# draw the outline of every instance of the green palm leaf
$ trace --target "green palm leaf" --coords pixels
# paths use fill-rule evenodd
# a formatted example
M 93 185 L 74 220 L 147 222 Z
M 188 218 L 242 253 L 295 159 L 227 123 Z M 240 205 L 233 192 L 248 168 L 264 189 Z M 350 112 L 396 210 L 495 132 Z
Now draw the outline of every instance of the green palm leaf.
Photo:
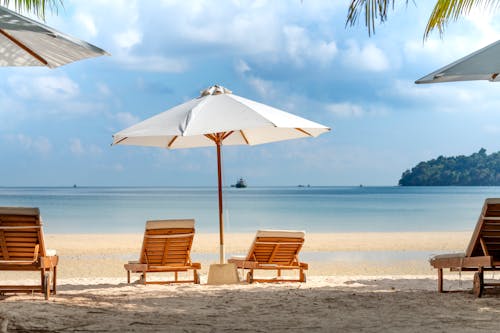
M 19 12 L 29 12 L 34 14 L 43 19 L 45 18 L 45 14 L 47 9 L 53 12 L 57 12 L 57 8 L 63 4 L 62 0 L 0 0 L 0 4 L 4 6 L 8 6 L 11 4 L 13 4 L 16 11 Z
M 493 10 L 497 10 L 500 4 L 500 1 L 496 0 L 438 0 L 428 21 L 424 34 L 424 39 L 428 38 L 431 31 L 437 28 L 441 36 L 443 35 L 444 29 L 450 20 L 455 21 L 462 16 L 469 14 L 472 9 L 477 8 L 486 11 Z
M 434 8 L 431 14 L 424 32 L 424 39 L 427 39 L 429 35 L 434 29 L 438 29 L 441 37 L 446 26 L 450 20 L 455 21 L 462 16 L 469 14 L 472 9 L 476 8 L 488 11 L 498 10 L 500 4 L 500 0 L 437 0 Z M 389 7 L 393 9 L 397 0 L 351 0 L 346 21 L 346 25 L 354 26 L 358 21 L 359 17 L 364 15 L 365 23 L 369 35 L 375 34 L 375 22 L 384 23 L 387 19 Z M 407 5 L 410 0 L 399 0 Z

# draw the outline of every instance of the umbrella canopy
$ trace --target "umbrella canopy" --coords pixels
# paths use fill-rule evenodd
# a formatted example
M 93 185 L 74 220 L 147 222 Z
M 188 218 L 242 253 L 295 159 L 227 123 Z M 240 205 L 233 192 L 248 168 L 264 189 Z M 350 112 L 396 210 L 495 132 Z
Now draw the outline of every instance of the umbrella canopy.
M 224 263 L 224 246 L 223 235 L 221 149 L 221 145 L 254 145 L 292 139 L 318 136 L 323 133 L 330 131 L 330 128 L 263 104 L 235 95 L 229 90 L 223 87 L 215 85 L 203 91 L 199 97 L 168 110 L 121 131 L 113 135 L 113 144 L 148 146 L 160 147 L 170 149 L 212 146 L 217 146 L 219 205 L 220 253 L 220 262 Z
M 0 66 L 46 66 L 50 68 L 58 67 L 77 60 L 105 55 L 109 55 L 107 52 L 95 46 L 57 31 L 45 25 L 18 14 L 4 7 L 0 7 Z
M 217 133 L 227 133 L 223 139 L 224 145 L 252 145 L 304 137 L 315 137 L 329 130 L 329 128 L 319 124 L 277 109 L 233 94 L 223 87 L 214 86 L 203 91 L 200 97 L 189 101 L 143 121 L 114 135 L 114 144 L 153 146 L 171 149 L 196 147 L 213 146 L 218 145 L 214 138 Z
M 450 64 L 427 75 L 414 82 L 418 84 L 459 81 L 484 80 L 488 80 L 493 82 L 500 81 L 499 72 L 500 74 L 500 40 L 499 40 Z

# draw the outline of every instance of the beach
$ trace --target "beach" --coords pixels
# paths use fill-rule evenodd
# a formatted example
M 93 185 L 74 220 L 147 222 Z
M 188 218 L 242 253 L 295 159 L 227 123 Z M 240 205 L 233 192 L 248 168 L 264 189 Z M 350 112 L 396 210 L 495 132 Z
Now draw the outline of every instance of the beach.
M 218 235 L 213 233 L 196 233 L 191 256 L 202 262 L 201 285 L 186 284 L 168 285 L 143 285 L 135 282 L 139 276 L 133 276 L 133 284 L 127 284 L 123 265 L 127 260 L 138 259 L 143 234 L 46 234 L 46 247 L 56 249 L 60 259 L 58 270 L 58 292 L 46 302 L 41 294 L 6 295 L 0 305 L 0 315 L 8 321 L 8 330 L 15 332 L 37 331 L 42 332 L 120 332 L 265 332 L 269 331 L 278 332 L 447 332 L 495 332 L 500 330 L 497 318 L 500 311 L 500 299 L 496 290 L 489 290 L 484 297 L 477 299 L 471 293 L 471 274 L 446 273 L 445 287 L 459 292 L 440 294 L 436 292 L 436 275 L 425 258 L 420 259 L 404 254 L 413 253 L 429 255 L 464 250 L 470 237 L 468 232 L 383 232 L 379 233 L 307 233 L 300 259 L 310 258 L 306 283 L 262 283 L 212 286 L 206 284 L 208 264 L 217 262 Z M 245 253 L 255 234 L 250 233 L 226 234 L 227 253 Z M 4 272 L 0 275 L 3 281 L 28 281 L 37 278 L 37 274 Z

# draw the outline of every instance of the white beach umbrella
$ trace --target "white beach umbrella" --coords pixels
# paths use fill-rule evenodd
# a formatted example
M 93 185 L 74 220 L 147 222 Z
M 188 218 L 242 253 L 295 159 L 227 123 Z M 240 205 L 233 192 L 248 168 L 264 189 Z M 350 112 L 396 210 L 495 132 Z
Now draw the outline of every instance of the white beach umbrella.
M 488 80 L 494 82 L 500 81 L 499 72 L 500 74 L 500 40 L 499 40 L 454 62 L 427 75 L 414 82 L 418 84 L 425 83 L 432 83 L 457 81 Z
M 57 31 L 45 25 L 16 13 L 4 7 L 0 7 L 0 66 L 46 66 L 50 68 L 61 66 L 82 59 L 105 55 L 109 55 L 107 52 L 95 46 Z
M 151 146 L 169 149 L 216 146 L 217 150 L 218 181 L 220 242 L 220 264 L 224 263 L 223 215 L 222 198 L 221 145 L 254 145 L 271 142 L 308 137 L 315 137 L 330 130 L 330 128 L 280 110 L 233 94 L 227 89 L 217 85 L 204 90 L 199 97 L 168 110 L 121 131 L 113 135 L 113 144 Z

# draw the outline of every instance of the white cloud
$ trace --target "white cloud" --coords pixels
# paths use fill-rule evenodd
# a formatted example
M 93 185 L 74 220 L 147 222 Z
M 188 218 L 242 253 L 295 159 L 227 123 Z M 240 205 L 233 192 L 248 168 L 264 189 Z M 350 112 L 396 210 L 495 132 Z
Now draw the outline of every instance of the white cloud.
M 29 76 L 12 76 L 7 79 L 8 82 L 12 91 L 20 97 L 26 99 L 37 99 L 47 101 L 59 101 L 71 99 L 75 97 L 79 94 L 79 88 L 78 84 L 66 76 L 37 76 L 31 75 Z
M 334 41 L 314 40 L 311 39 L 308 32 L 305 28 L 297 26 L 285 26 L 283 29 L 285 40 L 285 45 L 288 55 L 296 65 L 303 66 L 306 61 L 312 61 L 324 65 L 329 64 L 334 58 L 338 51 Z
M 70 150 L 73 154 L 78 155 L 82 155 L 84 152 L 84 150 L 80 140 L 78 139 L 72 139 L 70 143 Z
M 335 103 L 327 104 L 325 107 L 326 110 L 332 114 L 336 116 L 343 117 L 359 117 L 363 116 L 365 112 L 362 106 L 354 104 L 347 102 L 343 102 L 345 103 Z
M 102 149 L 99 147 L 93 144 L 85 145 L 82 143 L 80 139 L 76 138 L 70 141 L 70 145 L 69 148 L 71 152 L 75 155 L 79 156 L 86 155 L 96 155 L 102 153 Z
M 412 99 L 420 104 L 425 103 L 430 103 L 436 105 L 446 105 L 451 106 L 471 104 L 481 98 L 482 94 L 478 89 L 466 88 L 459 84 L 441 84 L 417 85 L 410 81 L 396 80 L 388 94 L 408 99 Z
M 139 122 L 140 120 L 139 118 L 132 114 L 128 112 L 118 112 L 112 116 L 112 118 L 117 120 L 122 126 L 130 126 Z
M 273 85 L 274 84 L 270 81 L 269 81 L 259 78 L 252 76 L 251 76 L 246 79 L 249 84 L 262 98 L 267 99 L 271 99 L 275 97 L 276 97 L 277 92 Z
M 189 66 L 187 61 L 181 59 L 164 57 L 162 56 L 141 56 L 127 55 L 125 56 L 117 56 L 118 61 L 128 69 L 132 70 L 136 70 L 150 72 L 180 73 L 186 71 Z
M 130 29 L 128 30 L 114 35 L 113 38 L 115 42 L 116 45 L 121 49 L 129 50 L 135 46 L 141 43 L 142 39 L 142 33 L 139 31 L 134 29 Z
M 244 61 L 240 59 L 236 64 L 235 67 L 236 72 L 240 74 L 244 74 L 250 71 L 251 71 L 251 69 L 249 65 Z
M 410 81 L 400 80 L 395 80 L 390 88 L 379 93 L 382 98 L 396 98 L 403 101 L 408 104 L 407 108 L 411 109 L 444 112 L 479 112 L 496 110 L 500 104 L 500 97 L 498 94 L 498 84 L 485 81 L 467 82 L 460 82 L 428 84 L 417 85 Z
M 77 12 L 75 16 L 75 21 L 86 29 L 87 33 L 90 37 L 94 37 L 97 36 L 98 32 L 97 28 L 93 19 L 89 14 L 81 12 Z
M 197 59 L 225 54 L 230 57 L 246 58 L 269 63 L 284 63 L 300 67 L 309 62 L 321 65 L 328 65 L 334 60 L 338 51 L 333 35 L 334 27 L 326 24 L 318 30 L 319 22 L 331 22 L 333 15 L 344 8 L 338 4 L 325 4 L 312 1 L 292 4 L 264 1 L 230 1 L 221 6 L 215 5 L 209 1 L 169 1 L 153 2 L 119 1 L 109 2 L 98 0 L 88 0 L 84 2 L 71 1 L 71 5 L 80 13 L 84 13 L 91 18 L 95 26 L 99 27 L 99 41 L 97 45 L 101 45 L 114 56 L 109 59 L 128 69 L 162 72 L 186 72 Z M 311 25 L 312 18 L 316 22 Z
M 368 42 L 362 47 L 354 40 L 347 41 L 348 49 L 342 52 L 342 54 L 344 63 L 352 68 L 359 70 L 365 70 L 375 72 L 385 71 L 389 69 L 389 62 L 383 51 L 374 44 L 370 42 Z
M 495 134 L 500 134 L 500 127 L 499 125 L 491 124 L 487 124 L 483 126 L 483 128 L 486 133 Z
M 111 95 L 111 91 L 109 87 L 109 86 L 104 83 L 97 83 L 97 88 L 100 94 L 104 96 L 109 96 Z
M 42 155 L 48 155 L 52 150 L 52 145 L 49 139 L 45 137 L 41 136 L 34 138 L 27 136 L 23 134 L 18 134 L 16 135 L 11 135 L 7 137 L 10 141 L 21 146 L 23 149 L 36 152 Z
M 112 170 L 117 172 L 121 172 L 125 169 L 123 165 L 119 163 L 117 163 L 112 166 Z

